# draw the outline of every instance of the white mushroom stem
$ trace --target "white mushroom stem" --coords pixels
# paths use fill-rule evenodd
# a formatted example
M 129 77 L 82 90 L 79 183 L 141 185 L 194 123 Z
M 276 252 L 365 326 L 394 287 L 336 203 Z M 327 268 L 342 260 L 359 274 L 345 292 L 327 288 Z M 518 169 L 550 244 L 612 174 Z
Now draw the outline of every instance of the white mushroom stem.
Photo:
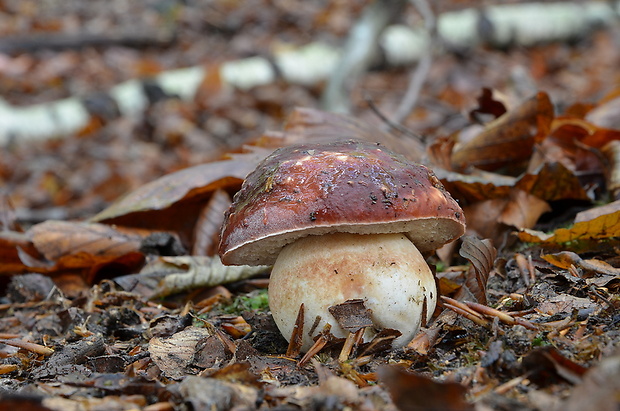
M 328 310 L 329 307 L 353 299 L 363 299 L 366 307 L 372 311 L 372 319 L 376 327 L 395 329 L 403 334 L 393 342 L 394 349 L 407 344 L 415 335 L 422 324 L 430 319 L 436 305 L 437 291 L 433 274 L 415 245 L 403 234 L 372 234 L 366 235 L 343 233 L 333 233 L 328 235 L 304 237 L 285 247 L 280 254 L 272 270 L 269 291 L 270 308 L 276 323 L 284 337 L 290 339 L 301 302 L 305 305 L 304 329 L 302 351 L 307 351 L 313 343 L 313 337 L 321 331 L 326 323 L 331 324 L 331 332 L 337 337 L 346 337 L 348 333 L 340 327 Z M 363 339 L 368 341 L 376 331 L 368 330 Z M 317 317 L 321 318 L 314 329 Z

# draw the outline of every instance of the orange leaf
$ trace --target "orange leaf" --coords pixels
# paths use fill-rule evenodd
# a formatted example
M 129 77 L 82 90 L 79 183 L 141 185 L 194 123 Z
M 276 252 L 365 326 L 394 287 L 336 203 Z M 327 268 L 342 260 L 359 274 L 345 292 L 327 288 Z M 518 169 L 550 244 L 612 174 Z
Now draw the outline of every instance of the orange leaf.
M 534 143 L 542 140 L 549 132 L 554 113 L 552 104 L 547 94 L 541 92 L 525 102 L 518 108 L 510 111 L 487 125 L 483 131 L 471 140 L 461 145 L 456 145 L 452 157 L 453 166 L 457 169 L 464 169 L 471 166 L 486 170 L 494 170 L 504 166 L 518 166 L 530 158 L 533 151 Z
M 32 227 L 27 234 L 36 248 L 47 260 L 54 261 L 64 256 L 77 254 L 81 252 L 95 256 L 107 256 L 116 257 L 138 251 L 142 237 L 135 234 L 126 234 L 106 225 L 90 223 L 80 223 L 48 220 Z

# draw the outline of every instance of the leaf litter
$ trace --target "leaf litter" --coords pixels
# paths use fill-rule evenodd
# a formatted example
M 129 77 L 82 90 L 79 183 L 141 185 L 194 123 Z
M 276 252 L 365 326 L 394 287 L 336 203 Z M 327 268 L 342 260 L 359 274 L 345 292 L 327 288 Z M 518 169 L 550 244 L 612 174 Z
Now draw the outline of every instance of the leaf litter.
M 561 91 L 537 92 L 532 99 L 505 99 L 494 89 L 483 90 L 476 109 L 473 96 L 482 84 L 461 85 L 470 61 L 453 74 L 454 82 L 434 91 L 459 109 L 474 113 L 450 124 L 451 110 L 438 117 L 421 104 L 412 115 L 435 140 L 422 142 L 382 132 L 367 111 L 354 118 L 307 108 L 295 109 L 281 132 L 248 135 L 264 114 L 271 129 L 282 123 L 290 101 L 312 103 L 312 92 L 277 85 L 226 94 L 212 78 L 201 92 L 214 94 L 207 102 L 156 102 L 143 119 L 101 121 L 68 142 L 15 147 L 13 157 L 2 160 L 0 176 L 10 179 L 12 205 L 3 200 L 0 242 L 0 272 L 6 290 L 0 305 L 1 400 L 46 409 L 120 409 L 135 408 L 172 409 L 190 404 L 193 408 L 410 409 L 615 409 L 617 402 L 618 291 L 617 192 L 618 149 L 617 92 L 579 107 L 557 108 L 570 100 Z M 316 355 L 304 356 L 285 342 L 261 299 L 268 282 L 268 268 L 239 276 L 230 274 L 213 256 L 213 237 L 224 205 L 259 159 L 277 146 L 314 139 L 354 137 L 371 139 L 431 165 L 447 188 L 464 206 L 470 234 L 458 245 L 429 258 L 435 263 L 442 298 L 432 320 L 404 350 L 388 349 L 393 333 L 384 329 L 370 345 L 359 345 L 355 335 L 369 325 L 369 313 L 356 301 L 335 309 L 352 337 L 336 342 L 325 329 Z M 103 56 L 145 73 L 169 62 L 140 61 L 118 49 Z M 371 72 L 368 84 L 393 92 L 398 86 L 399 72 L 383 78 Z M 64 52 L 38 72 L 41 76 L 55 64 L 61 75 L 79 55 Z M 33 158 L 58 166 L 56 155 L 69 160 L 58 167 L 19 169 L 17 161 L 33 165 Z M 75 152 L 102 159 L 122 152 L 121 159 L 85 165 Z M 219 135 L 244 135 L 224 144 L 216 143 Z M 13 70 L 33 64 L 16 59 L 9 62 Z M 52 84 L 60 78 L 49 71 L 44 84 Z M 85 170 L 88 179 L 70 175 L 73 169 Z M 238 298 L 256 299 L 257 304 L 235 304 Z M 546 52 L 568 58 L 551 45 Z M 200 123 L 206 105 L 210 119 Z M 235 25 L 234 21 L 214 22 L 208 24 Z M 50 95 L 63 95 L 63 90 L 49 90 Z M 18 87 L 30 88 L 25 77 Z M 325 27 L 340 27 L 332 19 Z M 195 155 L 206 147 L 210 155 Z M 333 5 L 334 17 L 343 12 Z M 330 20 L 322 14 L 314 22 Z M 125 197 L 107 205 L 125 191 Z M 90 222 L 68 221 L 78 217 Z M 16 220 L 26 222 L 22 231 Z

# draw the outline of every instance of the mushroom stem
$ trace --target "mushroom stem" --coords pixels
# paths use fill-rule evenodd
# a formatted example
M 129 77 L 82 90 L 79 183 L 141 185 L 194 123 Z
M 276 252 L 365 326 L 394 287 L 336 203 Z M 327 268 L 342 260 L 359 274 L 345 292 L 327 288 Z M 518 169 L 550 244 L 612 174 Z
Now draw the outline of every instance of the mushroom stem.
M 394 348 L 407 344 L 415 335 L 421 325 L 430 319 L 436 305 L 437 293 L 433 274 L 415 245 L 402 233 L 383 234 L 367 234 L 334 233 L 325 235 L 304 237 L 286 246 L 279 255 L 272 270 L 269 291 L 270 308 L 277 325 L 284 336 L 289 339 L 292 334 L 300 304 L 304 303 L 305 311 L 302 351 L 307 351 L 312 344 L 314 338 L 328 322 L 335 337 L 344 338 L 348 334 L 328 311 L 329 307 L 354 299 L 363 299 L 366 307 L 372 311 L 373 324 L 379 329 L 396 329 L 403 334 L 392 343 Z M 377 331 L 368 328 L 363 339 L 367 342 Z

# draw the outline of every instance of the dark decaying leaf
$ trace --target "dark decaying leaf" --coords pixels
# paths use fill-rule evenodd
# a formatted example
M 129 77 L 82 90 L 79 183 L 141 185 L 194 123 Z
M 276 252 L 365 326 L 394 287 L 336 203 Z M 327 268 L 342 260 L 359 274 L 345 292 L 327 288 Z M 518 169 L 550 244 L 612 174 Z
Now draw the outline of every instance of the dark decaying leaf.
M 535 143 L 543 139 L 549 132 L 554 113 L 553 107 L 548 95 L 540 91 L 538 94 L 525 102 L 517 108 L 506 113 L 502 116 L 487 125 L 484 131 L 469 141 L 455 147 L 452 157 L 452 162 L 455 169 L 464 169 L 471 166 L 486 170 L 495 170 L 504 166 L 509 166 L 518 170 L 520 165 L 530 158 Z
M 329 312 L 331 313 L 342 328 L 352 333 L 356 332 L 362 328 L 371 327 L 373 324 L 371 314 L 373 312 L 365 307 L 363 299 L 355 299 L 353 300 L 348 300 L 341 304 L 335 305 L 328 308 Z
M 459 253 L 463 257 L 469 261 L 472 265 L 468 271 L 466 277 L 466 286 L 476 298 L 480 304 L 487 304 L 487 298 L 486 287 L 489 275 L 493 269 L 497 251 L 489 239 L 481 240 L 479 238 L 471 236 L 465 236 Z
M 550 201 L 569 199 L 582 200 L 590 200 L 581 183 L 573 171 L 570 170 L 560 162 L 545 162 L 534 170 L 521 176 L 516 184 L 516 187 L 543 200 Z
M 507 110 L 503 103 L 493 98 L 493 91 L 487 87 L 483 88 L 481 93 L 476 99 L 478 103 L 478 107 L 470 111 L 469 115 L 471 120 L 476 121 L 482 115 L 492 115 L 494 119 L 502 116 Z
M 573 361 L 565 356 L 554 347 L 549 346 L 535 349 L 525 356 L 522 363 L 523 371 L 528 373 L 530 380 L 543 387 L 555 383 L 560 379 L 575 384 L 579 383 L 586 372 L 587 368 Z
M 618 408 L 618 394 L 620 391 L 620 355 L 616 354 L 603 360 L 584 375 L 582 382 L 577 385 L 569 397 L 563 403 L 559 409 L 567 411 L 580 411 L 589 409 L 600 411 L 616 411 Z
M 426 377 L 422 376 L 406 371 L 403 367 L 396 365 L 386 365 L 378 368 L 379 381 L 386 386 L 394 403 L 400 410 L 423 411 L 466 411 L 474 409 L 473 405 L 469 404 L 465 399 L 466 389 L 462 385 L 452 382 L 441 383 Z

